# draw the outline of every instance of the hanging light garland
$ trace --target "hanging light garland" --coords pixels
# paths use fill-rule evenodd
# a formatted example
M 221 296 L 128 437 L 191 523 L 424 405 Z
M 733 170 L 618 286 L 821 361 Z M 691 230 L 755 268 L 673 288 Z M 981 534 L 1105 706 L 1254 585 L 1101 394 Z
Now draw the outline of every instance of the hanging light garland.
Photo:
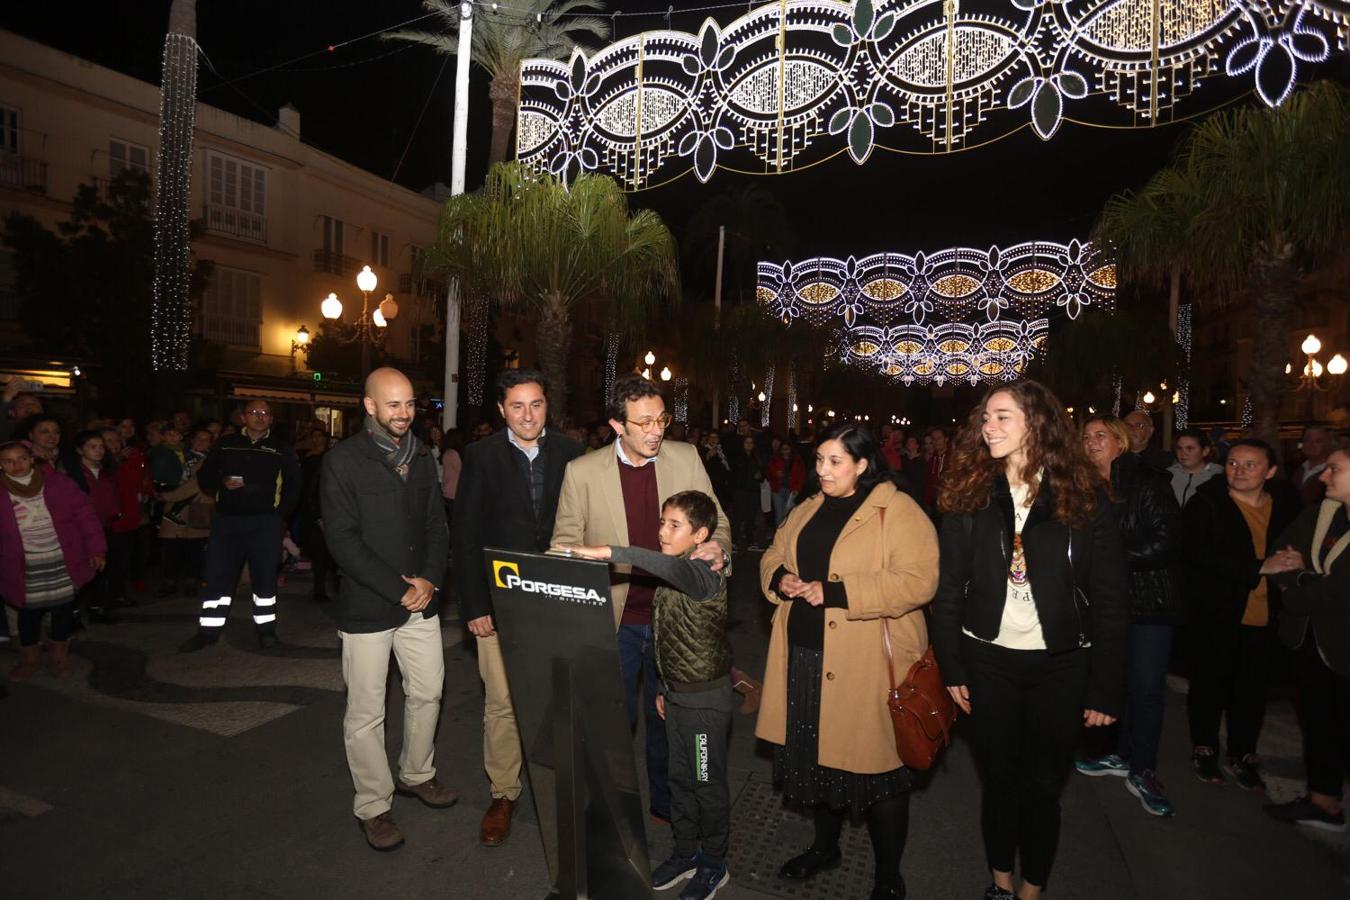
M 733 426 L 740 419 L 739 380 L 739 360 L 733 357 L 730 372 L 729 384 L 730 384 L 728 407 L 728 420 Z
M 761 426 L 765 428 L 769 427 L 771 420 L 771 414 L 776 367 L 771 365 L 768 368 L 762 393 L 764 398 L 761 407 Z
M 1178 309 L 1177 340 L 1183 352 L 1183 374 L 1178 378 L 1177 399 L 1174 412 L 1176 428 L 1181 431 L 1189 427 L 1189 395 L 1190 385 L 1189 378 L 1192 355 L 1192 304 L 1181 304 Z
M 467 383 L 466 391 L 470 406 L 481 407 L 484 401 L 489 320 L 490 314 L 487 301 L 481 298 L 475 298 L 468 305 Z
M 787 404 L 787 427 L 789 432 L 796 431 L 799 423 L 798 402 L 797 368 L 795 362 L 789 365 Z
M 676 421 L 688 425 L 688 411 L 689 379 L 685 377 L 676 377 L 674 385 L 675 390 L 674 397 L 674 410 L 673 414 Z
M 611 331 L 606 333 L 606 361 L 604 373 L 604 396 L 606 405 L 611 393 L 616 375 L 617 360 L 622 336 L 621 332 Z
M 186 372 L 191 338 L 189 198 L 197 79 L 197 43 L 193 35 L 172 30 L 167 34 L 163 55 L 159 145 L 157 151 L 154 248 L 154 272 L 151 314 L 151 364 L 155 372 Z M 195 32 L 195 21 L 189 24 Z
M 1119 418 L 1121 414 L 1122 408 L 1123 376 L 1116 376 L 1114 387 L 1114 398 L 1112 410 L 1112 415 Z
M 995 5 L 925 0 L 783 0 L 761 4 L 723 26 L 708 18 L 696 34 L 671 30 L 645 31 L 588 54 L 577 49 L 568 61 L 529 59 L 521 67 L 517 155 L 526 166 L 568 179 L 585 170 L 610 174 L 631 191 L 656 186 L 690 172 L 706 182 L 719 167 L 746 173 L 778 174 L 811 165 L 845 150 L 855 163 L 864 163 L 877 145 L 904 153 L 945 153 L 990 143 L 1028 125 L 1041 140 L 1051 140 L 1065 120 L 1106 127 L 1145 127 L 1176 120 L 1176 107 L 1199 93 L 1206 82 L 1226 78 L 1243 87 L 1253 84 L 1263 103 L 1275 108 L 1292 92 L 1300 68 L 1345 51 L 1347 20 L 1344 0 L 1169 0 L 1163 4 L 1124 0 L 1084 2 L 1020 0 Z
M 1245 431 L 1253 426 L 1254 418 L 1254 410 L 1252 400 L 1249 394 L 1245 399 L 1240 418 L 1240 422 L 1241 428 Z

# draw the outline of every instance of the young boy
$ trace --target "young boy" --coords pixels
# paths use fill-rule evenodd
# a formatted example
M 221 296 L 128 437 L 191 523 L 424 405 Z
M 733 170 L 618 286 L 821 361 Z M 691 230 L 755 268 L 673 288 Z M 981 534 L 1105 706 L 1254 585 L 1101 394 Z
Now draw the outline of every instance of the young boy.
M 656 663 L 664 686 L 656 706 L 666 724 L 670 753 L 671 822 L 675 840 L 674 854 L 653 871 L 652 887 L 662 891 L 690 878 L 679 900 L 708 900 L 730 879 L 724 859 L 728 848 L 730 803 L 727 781 L 727 746 L 735 699 L 730 678 L 731 654 L 726 636 L 727 590 L 725 574 L 712 572 L 706 563 L 687 557 L 717 526 L 717 509 L 711 498 L 695 490 L 672 495 L 662 507 L 658 537 L 661 553 L 637 547 L 570 547 L 578 555 L 638 567 L 662 580 L 652 604 Z

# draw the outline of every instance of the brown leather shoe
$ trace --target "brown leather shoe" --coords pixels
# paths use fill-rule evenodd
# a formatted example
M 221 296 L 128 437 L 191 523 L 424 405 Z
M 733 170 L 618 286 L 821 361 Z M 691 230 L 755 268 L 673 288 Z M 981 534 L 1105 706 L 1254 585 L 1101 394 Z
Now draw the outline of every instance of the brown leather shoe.
M 406 796 L 415 796 L 427 806 L 438 809 L 451 807 L 458 801 L 458 795 L 434 778 L 416 785 L 408 785 L 400 780 L 396 786 L 397 793 Z
M 389 812 L 385 812 L 370 819 L 358 820 L 368 843 L 374 849 L 381 852 L 386 852 L 399 848 L 404 842 L 404 836 L 393 820 Z
M 505 798 L 495 798 L 485 813 L 480 828 L 480 843 L 489 846 L 496 846 L 502 844 L 509 836 L 515 801 Z

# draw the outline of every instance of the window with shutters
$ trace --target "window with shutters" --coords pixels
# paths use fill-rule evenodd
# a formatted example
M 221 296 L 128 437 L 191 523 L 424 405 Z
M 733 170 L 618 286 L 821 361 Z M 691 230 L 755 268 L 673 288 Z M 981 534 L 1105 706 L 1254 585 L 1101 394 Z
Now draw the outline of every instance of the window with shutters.
M 377 265 L 388 268 L 389 264 L 390 235 L 376 231 L 371 231 L 371 265 Z
M 16 108 L 0 105 L 0 152 L 18 155 L 22 149 L 21 127 L 22 117 L 21 111 Z
M 258 350 L 260 346 L 262 275 L 250 271 L 216 266 L 202 300 L 202 336 L 207 340 L 232 346 Z
M 207 197 L 205 223 L 207 230 L 251 240 L 266 242 L 266 199 L 268 171 L 261 166 L 213 152 L 207 152 Z
M 149 153 L 146 147 L 114 138 L 109 141 L 108 159 L 109 163 L 108 176 L 111 181 L 128 168 L 148 175 L 149 169 Z

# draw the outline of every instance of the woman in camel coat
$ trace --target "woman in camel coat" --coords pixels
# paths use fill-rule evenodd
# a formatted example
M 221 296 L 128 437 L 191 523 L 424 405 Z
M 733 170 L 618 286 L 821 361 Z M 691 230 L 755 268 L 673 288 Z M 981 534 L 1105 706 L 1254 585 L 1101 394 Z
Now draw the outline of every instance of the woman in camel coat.
M 895 487 L 875 439 L 863 426 L 845 425 L 832 430 L 818 446 L 815 467 L 821 490 L 790 512 L 760 564 L 764 596 L 776 605 L 756 736 L 776 745 L 774 774 L 789 801 L 814 808 L 816 832 L 812 847 L 783 865 L 780 876 L 801 880 L 840 863 L 838 840 L 845 814 L 866 815 L 877 864 L 872 900 L 905 896 L 899 867 L 908 821 L 909 774 L 897 753 L 886 699 L 892 683 L 881 628 L 888 630 L 896 675 L 900 679 L 929 646 L 922 607 L 931 600 L 938 582 L 938 545 L 933 525 L 918 506 Z

